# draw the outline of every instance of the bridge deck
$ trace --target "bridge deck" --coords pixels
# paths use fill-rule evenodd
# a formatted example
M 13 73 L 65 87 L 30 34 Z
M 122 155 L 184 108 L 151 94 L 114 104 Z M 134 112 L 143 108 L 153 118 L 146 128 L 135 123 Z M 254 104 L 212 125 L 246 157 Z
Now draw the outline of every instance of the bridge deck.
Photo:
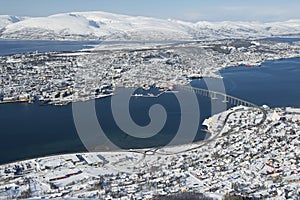
M 206 89 L 198 88 L 187 86 L 177 86 L 177 88 L 183 89 L 187 91 L 195 91 L 196 94 L 199 94 L 203 96 L 209 97 L 213 99 L 217 99 L 217 95 L 220 96 L 222 96 L 224 98 L 223 102 L 227 102 L 233 105 L 242 105 L 252 107 L 260 107 L 248 101 L 232 96 L 221 92 L 208 90 Z

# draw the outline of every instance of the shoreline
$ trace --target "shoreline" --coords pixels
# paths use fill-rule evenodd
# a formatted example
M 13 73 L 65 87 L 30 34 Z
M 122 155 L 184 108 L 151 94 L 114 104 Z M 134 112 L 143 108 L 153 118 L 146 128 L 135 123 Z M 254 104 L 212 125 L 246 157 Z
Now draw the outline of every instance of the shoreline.
M 36 160 L 39 159 L 53 158 L 55 157 L 72 155 L 81 154 L 86 154 L 105 153 L 141 153 L 142 151 L 146 151 L 145 152 L 157 149 L 172 148 L 180 147 L 184 147 L 190 145 L 198 145 L 198 143 L 206 142 L 206 140 L 209 140 L 213 134 L 212 134 L 207 130 L 203 130 L 211 135 L 209 138 L 188 144 L 182 144 L 166 146 L 160 146 L 148 148 L 132 149 L 126 149 L 122 150 L 122 149 L 117 150 L 99 151 L 91 151 L 93 152 L 88 151 L 68 153 L 61 153 L 45 155 L 40 157 L 30 158 L 26 159 L 22 159 L 10 162 L 8 162 L 0 164 L 0 166 L 9 165 L 15 163 L 30 161 Z
M 78 56 L 81 51 L 75 50 L 69 55 L 62 55 L 61 51 L 51 52 L 45 52 L 40 55 L 24 55 L 24 57 L 2 56 L 2 61 L 4 68 L 4 74 L 13 76 L 17 74 L 12 66 L 16 63 L 24 68 L 23 64 L 33 62 L 36 58 L 40 61 L 35 65 L 29 64 L 23 73 L 28 75 L 28 80 L 31 84 L 30 88 L 15 92 L 13 89 L 15 80 L 4 79 L 4 90 L 1 103 L 20 102 L 26 97 L 28 101 L 33 98 L 43 101 L 54 101 L 54 104 L 63 105 L 72 102 L 84 101 L 87 99 L 97 99 L 95 92 L 100 90 L 101 93 L 107 89 L 101 87 L 107 85 L 113 94 L 116 90 L 117 86 L 128 88 L 145 84 L 156 85 L 159 87 L 167 87 L 168 84 L 179 85 L 185 85 L 191 82 L 192 77 L 213 78 L 222 78 L 219 72 L 224 69 L 232 67 L 240 67 L 244 66 L 253 67 L 259 66 L 268 61 L 298 58 L 300 57 L 299 46 L 299 42 L 286 43 L 260 40 L 245 40 L 247 44 L 243 44 L 240 40 L 233 39 L 229 40 L 210 42 L 199 42 L 195 41 L 187 42 L 180 42 L 169 45 L 164 44 L 160 45 L 156 43 L 154 47 L 149 47 L 145 44 L 142 49 L 138 49 L 138 44 L 132 45 L 135 50 L 128 50 L 126 44 L 120 45 L 120 49 L 107 51 L 108 49 L 113 48 L 114 44 L 100 44 L 86 55 Z M 83 83 L 92 78 L 99 78 L 105 80 L 105 72 L 109 74 L 112 79 L 98 83 L 91 82 L 88 86 Z M 186 54 L 192 53 L 186 49 L 194 49 L 198 52 L 203 51 L 204 55 L 194 55 L 188 60 Z M 145 71 L 147 77 L 137 81 L 136 77 L 138 74 L 137 69 Z M 108 59 L 109 62 L 100 67 L 95 64 L 99 64 L 99 59 Z M 151 78 L 158 71 L 153 65 L 163 69 L 157 74 L 159 81 Z M 125 62 L 128 58 L 138 65 L 134 67 Z M 59 85 L 56 79 L 67 80 Z M 88 75 L 96 70 L 98 75 Z M 212 56 L 216 57 L 214 61 L 207 59 Z M 75 80 L 79 81 L 79 86 L 75 87 Z M 17 80 L 22 81 L 24 77 L 18 77 Z M 120 58 L 125 61 L 118 64 Z M 171 66 L 175 70 L 168 70 Z M 61 70 L 61 66 L 64 66 L 64 70 Z M 194 63 L 204 63 L 200 65 Z M 179 77 L 174 80 L 174 76 Z M 38 82 L 41 82 L 40 87 Z
M 30 97 L 29 99 L 16 100 L 15 98 L 12 100 L 0 101 L 0 105 L 2 104 L 19 103 L 23 103 L 32 104 L 37 103 L 41 105 L 61 106 L 65 106 L 72 103 L 85 102 L 92 100 L 95 100 L 105 98 L 116 95 L 115 90 L 116 92 L 116 88 L 111 94 L 95 97 L 86 97 L 86 99 L 79 99 L 73 100 L 63 99 L 60 101 L 59 99 L 49 100 L 51 99 L 45 100 L 34 100 L 36 99 Z M 219 75 L 215 73 L 220 73 L 220 71 L 232 68 L 243 67 L 249 68 L 262 67 L 262 65 L 269 62 L 273 62 L 292 59 L 300 59 L 300 55 L 295 57 L 277 58 L 273 59 L 268 59 L 261 61 L 257 61 L 260 63 L 256 65 L 247 66 L 247 64 L 243 64 L 233 65 L 222 67 L 216 71 L 212 71 L 212 73 L 216 76 L 204 76 L 198 79 L 192 79 L 195 80 L 201 80 L 207 78 L 218 79 L 222 79 L 224 78 L 220 75 Z M 155 98 L 157 98 L 164 94 L 171 93 L 175 93 L 179 91 L 173 90 L 169 91 L 167 87 L 165 90 L 161 92 L 157 95 L 152 96 L 147 94 L 148 95 L 140 94 L 132 94 L 132 97 Z M 185 86 L 190 84 L 192 80 L 190 80 L 190 82 L 186 84 L 182 85 L 178 85 L 179 87 L 181 86 Z M 121 87 L 119 88 L 130 89 L 132 88 L 137 89 L 133 87 Z M 161 87 L 157 87 L 157 89 L 159 88 Z
M 153 147 L 149 148 L 133 149 L 125 149 L 102 151 L 94 151 L 90 152 L 90 151 L 83 152 L 65 153 L 52 154 L 39 157 L 26 159 L 22 159 L 6 163 L 0 164 L 0 166 L 10 165 L 15 163 L 33 161 L 40 159 L 55 158 L 62 157 L 60 156 L 65 157 L 72 155 L 89 154 L 108 154 L 131 153 L 137 153 L 147 155 L 151 155 L 146 153 L 151 152 L 153 152 L 158 154 L 162 154 L 157 151 L 167 152 L 165 151 L 168 150 L 174 150 L 184 148 L 189 148 L 185 150 L 181 150 L 178 152 L 175 151 L 171 153 L 167 153 L 164 155 L 173 155 L 180 154 L 184 152 L 189 152 L 195 150 L 212 142 L 219 136 L 223 130 L 224 126 L 223 126 L 219 132 L 215 134 L 211 129 L 213 128 L 210 126 L 208 121 L 215 116 L 221 114 L 221 113 L 218 113 L 204 120 L 205 121 L 201 124 L 207 128 L 203 130 L 209 134 L 209 137 L 206 136 L 205 139 L 187 144 L 182 144 L 170 145 Z M 228 113 L 227 119 L 235 110 L 239 110 L 239 106 L 237 106 L 222 112 L 223 113 Z M 264 110 L 260 107 L 255 108 L 257 109 Z M 226 118 L 223 123 L 226 124 Z M 229 111 L 232 109 L 231 113 Z
M 242 197 L 256 198 L 281 196 L 282 193 L 275 194 L 269 193 L 269 189 L 277 185 L 277 182 L 267 181 L 272 178 L 281 178 L 282 184 L 277 189 L 281 191 L 294 191 L 300 188 L 297 183 L 300 171 L 295 170 L 299 164 L 294 162 L 290 156 L 300 151 L 294 148 L 299 142 L 299 130 L 286 132 L 289 137 L 281 141 L 292 147 L 288 148 L 273 141 L 280 137 L 282 130 L 299 127 L 295 122 L 300 121 L 300 110 L 291 108 L 271 109 L 267 106 L 260 108 L 239 106 L 215 115 L 208 120 L 204 124 L 208 125 L 210 132 L 215 133 L 214 137 L 210 137 L 211 142 L 197 147 L 193 150 L 176 153 L 182 146 L 165 147 L 160 149 L 143 149 L 143 152 L 126 151 L 77 153 L 48 156 L 16 162 L 5 165 L 0 165 L 1 173 L 3 178 L 2 195 L 9 195 L 11 191 L 18 192 L 27 190 L 29 185 L 33 185 L 31 193 L 32 197 L 62 197 L 89 197 L 93 198 L 110 197 L 109 195 L 122 190 L 129 191 L 122 196 L 155 196 L 157 193 L 167 195 L 178 192 L 199 192 L 209 196 L 218 194 L 220 199 L 226 197 L 227 193 L 238 195 Z M 273 151 L 280 151 L 285 149 L 285 153 L 278 154 L 278 159 L 271 159 Z M 237 191 L 230 184 L 240 184 L 250 182 Z M 102 188 L 98 187 L 104 180 L 106 185 Z M 285 116 L 286 120 L 278 120 L 280 116 Z M 163 185 L 167 183 L 172 183 L 175 179 L 174 185 Z M 184 148 L 195 144 L 183 145 Z M 263 187 L 256 187 L 258 182 Z M 261 108 L 265 111 L 266 116 L 262 113 Z M 296 192 L 290 194 L 295 198 Z M 272 126 L 279 122 L 280 126 Z M 289 114 L 296 111 L 297 115 Z M 268 146 L 260 145 L 267 142 Z M 242 125 L 237 121 L 242 119 Z M 282 125 L 289 125 L 287 129 Z

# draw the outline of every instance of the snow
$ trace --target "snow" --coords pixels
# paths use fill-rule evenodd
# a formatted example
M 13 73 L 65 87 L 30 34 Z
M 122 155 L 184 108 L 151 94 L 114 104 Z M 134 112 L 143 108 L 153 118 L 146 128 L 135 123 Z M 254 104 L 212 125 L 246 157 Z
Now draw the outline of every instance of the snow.
M 38 164 L 39 163 L 41 169 L 49 168 L 53 169 L 59 166 L 61 166 L 64 161 L 64 159 L 60 158 L 59 158 L 55 160 L 51 158 L 44 158 L 46 159 L 42 159 L 38 160 Z
M 139 153 L 127 151 L 111 152 L 95 152 L 53 156 L 18 162 L 0 166 L 0 175 L 8 180 L 8 175 L 14 173 L 15 166 L 23 167 L 28 164 L 35 167 L 29 170 L 25 169 L 21 172 L 21 176 L 12 176 L 9 181 L 4 180 L 0 188 L 0 195 L 8 197 L 18 197 L 22 191 L 26 191 L 30 185 L 33 198 L 51 197 L 76 198 L 112 198 L 113 194 L 117 193 L 121 195 L 120 199 L 140 198 L 144 200 L 148 194 L 150 199 L 155 193 L 167 195 L 181 191 L 198 192 L 215 199 L 223 199 L 225 194 L 232 193 L 261 198 L 261 194 L 271 198 L 282 198 L 283 191 L 288 191 L 291 198 L 297 196 L 299 175 L 297 162 L 295 156 L 299 154 L 297 138 L 290 142 L 290 138 L 296 135 L 285 131 L 290 129 L 299 130 L 299 125 L 287 121 L 273 127 L 276 121 L 266 120 L 262 126 L 238 131 L 233 131 L 225 137 L 221 136 L 205 146 L 187 152 L 171 154 L 166 152 L 178 152 L 178 146 L 152 150 L 157 153 L 146 154 L 149 149 L 134 150 L 146 153 Z M 235 122 L 228 125 L 230 129 L 235 130 L 236 125 L 251 125 L 256 117 L 261 118 L 259 109 L 240 106 L 215 115 L 211 119 L 206 121 L 208 126 L 214 130 L 220 125 L 217 121 Z M 265 111 L 271 115 L 275 113 L 279 115 L 285 113 L 285 109 L 269 109 Z M 282 143 L 274 142 L 274 137 L 285 133 L 287 140 Z M 90 165 L 80 159 L 80 156 L 92 164 L 102 161 L 101 166 Z M 39 169 L 37 166 L 46 164 L 55 168 Z M 274 195 L 268 192 L 275 189 L 280 192 Z M 280 178 L 280 185 L 270 179 Z M 218 151 L 219 158 L 212 156 Z M 268 125 L 272 126 L 274 130 L 268 130 Z M 267 147 L 269 151 L 262 151 L 263 147 Z M 230 145 L 224 148 L 225 143 Z M 27 183 L 28 177 L 31 182 Z M 60 188 L 53 188 L 53 185 Z
M 91 155 L 82 155 L 82 156 L 85 160 L 87 163 L 87 164 L 92 165 L 101 163 L 104 161 L 100 160 L 100 159 L 97 155 L 93 155 L 93 154 Z
M 0 30 L 4 28 L 10 24 L 16 23 L 25 19 L 27 18 L 23 17 L 14 16 L 6 15 L 0 15 Z
M 287 110 L 285 111 L 292 113 L 300 113 L 300 108 L 293 108 L 289 107 L 285 109 Z
M 147 39 L 157 39 L 165 36 L 169 38 L 171 34 L 174 38 L 179 38 L 188 37 L 189 35 L 185 33 L 185 29 L 179 24 L 165 20 L 156 19 L 144 17 L 134 17 L 101 12 L 84 12 L 80 13 L 69 13 L 53 15 L 48 17 L 31 18 L 21 22 L 8 25 L 3 33 L 4 37 L 17 37 L 21 33 L 26 36 L 32 38 L 37 38 L 40 31 L 44 32 L 44 37 L 50 37 L 53 35 L 59 37 L 70 37 L 70 35 L 83 35 L 80 37 L 97 38 L 124 39 L 128 37 L 132 39 L 140 39 L 141 35 L 147 35 Z M 152 31 L 152 34 L 148 33 Z
M 237 38 L 256 38 L 287 35 L 293 34 L 296 35 L 300 33 L 300 20 L 291 20 L 283 22 L 262 23 L 258 22 L 210 22 L 204 21 L 193 23 L 170 19 L 169 20 L 138 16 L 130 16 L 96 11 L 98 12 L 77 12 L 57 14 L 46 17 L 23 18 L 12 16 L 0 16 L 0 29 L 6 28 L 0 35 L 1 38 L 19 39 L 46 39 L 69 40 L 84 40 L 88 39 L 107 40 L 181 40 L 203 39 L 206 38 L 215 39 L 228 38 L 232 37 Z

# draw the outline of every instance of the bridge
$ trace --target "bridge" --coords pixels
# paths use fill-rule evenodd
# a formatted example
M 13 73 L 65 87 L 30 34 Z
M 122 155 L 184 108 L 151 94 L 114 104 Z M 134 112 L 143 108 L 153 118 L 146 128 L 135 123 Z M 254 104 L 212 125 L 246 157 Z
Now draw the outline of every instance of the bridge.
M 263 117 L 261 121 L 256 124 L 254 124 L 244 128 L 244 129 L 248 129 L 252 127 L 260 127 L 265 121 L 267 117 L 267 112 L 261 107 L 255 104 L 245 100 L 217 91 L 213 91 L 205 89 L 188 86 L 177 85 L 176 88 L 181 89 L 187 91 L 194 92 L 203 96 L 211 98 L 212 100 L 216 100 L 220 98 L 224 100 L 222 102 L 226 103 L 230 103 L 231 105 L 238 106 L 243 105 L 241 106 L 252 107 L 259 109 L 263 115 Z M 211 137 L 205 140 L 196 142 L 197 145 L 193 147 L 186 149 L 174 152 L 170 151 L 170 152 L 165 151 L 167 150 L 159 151 L 163 148 L 156 148 L 145 150 L 131 150 L 131 152 L 140 153 L 144 155 L 144 156 L 142 160 L 148 155 L 158 154 L 161 155 L 171 155 L 183 153 L 195 150 L 207 145 L 212 142 L 221 135 L 222 132 L 230 116 L 236 112 L 242 110 L 242 108 L 238 109 L 238 110 L 230 112 L 226 117 L 221 128 L 218 133 L 214 133 Z M 234 131 L 228 134 L 230 134 L 241 131 L 243 130 L 237 130 L 239 131 Z
M 202 96 L 211 98 L 212 100 L 223 99 L 222 103 L 228 103 L 232 105 L 238 106 L 242 105 L 243 106 L 252 107 L 256 107 L 256 108 L 260 107 L 255 104 L 245 100 L 229 95 L 221 92 L 208 90 L 207 89 L 197 88 L 189 86 L 176 85 L 178 86 L 175 86 L 179 89 L 181 89 L 192 92 L 194 91 L 196 94 L 200 94 Z

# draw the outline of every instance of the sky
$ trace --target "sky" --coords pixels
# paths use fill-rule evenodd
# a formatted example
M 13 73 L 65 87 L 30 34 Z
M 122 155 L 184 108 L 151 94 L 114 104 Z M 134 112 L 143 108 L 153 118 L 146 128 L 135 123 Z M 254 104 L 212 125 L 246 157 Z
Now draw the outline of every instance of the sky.
M 259 21 L 264 22 L 279 21 L 283 21 L 291 19 L 300 19 L 300 0 L 250 0 L 246 1 L 240 0 L 0 0 L 0 15 L 36 16 L 46 16 L 59 13 L 81 11 L 102 11 L 123 14 L 138 16 L 146 16 L 165 19 L 176 19 L 195 22 L 196 21 Z

